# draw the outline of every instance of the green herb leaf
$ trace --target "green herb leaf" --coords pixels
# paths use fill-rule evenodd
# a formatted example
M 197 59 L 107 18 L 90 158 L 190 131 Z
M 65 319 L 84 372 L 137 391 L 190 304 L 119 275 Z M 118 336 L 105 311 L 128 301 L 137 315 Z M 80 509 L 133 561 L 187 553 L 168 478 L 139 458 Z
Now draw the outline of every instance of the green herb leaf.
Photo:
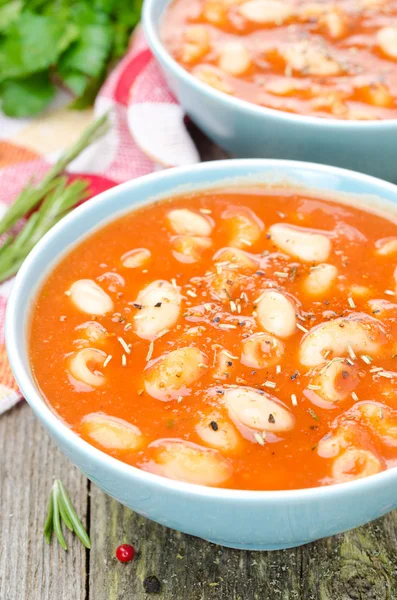
M 49 499 L 48 506 L 48 511 L 46 521 L 44 527 L 44 534 L 46 538 L 47 543 L 50 543 L 53 530 L 53 514 L 54 510 L 53 505 L 53 497 L 51 492 Z
M 112 57 L 115 61 L 123 56 L 128 46 L 129 38 L 129 27 L 125 25 L 121 24 L 117 24 L 114 28 L 114 36 L 112 53 Z
M 15 274 L 19 269 L 22 263 L 26 257 L 43 235 L 68 213 L 71 208 L 86 197 L 87 185 L 85 181 L 77 180 L 67 186 L 67 177 L 61 177 L 55 180 L 55 187 L 48 195 L 38 210 L 31 215 L 25 226 L 18 235 L 0 249 L 0 281 L 3 281 Z
M 63 83 L 71 92 L 77 96 L 82 96 L 85 92 L 88 86 L 90 81 L 89 77 L 85 74 L 74 70 L 63 69 L 60 67 L 57 73 L 61 78 Z
M 85 25 L 80 28 L 80 38 L 65 54 L 62 58 L 60 65 L 61 70 L 68 70 L 81 72 L 92 77 L 98 77 L 103 70 L 110 53 L 112 45 L 112 31 L 109 25 Z
M 14 117 L 26 117 L 36 115 L 43 111 L 53 98 L 55 93 L 55 88 L 50 81 L 48 72 L 38 73 L 22 80 L 9 80 L 3 83 L 1 87 L 2 110 L 7 116 Z
M 80 30 L 73 24 L 59 21 L 54 17 L 37 15 L 26 11 L 13 24 L 8 30 L 5 39 L 0 44 L 0 80 L 15 79 L 43 71 L 54 65 L 59 57 L 78 36 Z
M 65 524 L 69 531 L 73 532 L 73 524 L 69 517 L 68 512 L 65 506 L 62 496 L 62 494 L 60 494 L 59 499 L 59 507 L 62 520 Z
M 4 34 L 12 23 L 17 20 L 22 10 L 23 6 L 23 2 L 20 0 L 13 0 L 0 7 L 0 33 Z
M 59 78 L 75 97 L 73 108 L 84 108 L 93 101 L 106 74 L 114 61 L 122 56 L 127 49 L 131 32 L 138 22 L 141 14 L 142 0 L 0 0 L 0 84 L 3 83 L 3 109 L 11 116 L 30 116 L 38 113 L 49 102 L 44 99 L 54 92 L 50 81 L 46 81 L 45 90 L 38 89 L 30 78 L 38 73 L 50 80 L 54 74 L 55 81 Z M 26 82 L 26 86 L 15 86 L 15 80 Z M 17 100 L 15 108 L 12 101 L 16 94 Z
M 96 5 L 86 1 L 75 2 L 70 11 L 70 16 L 74 23 L 81 27 L 87 25 L 110 25 L 111 22 L 106 11 Z
M 54 510 L 53 515 L 53 528 L 57 538 L 62 548 L 66 551 L 67 547 L 66 542 L 63 535 L 62 526 L 59 509 L 59 489 L 58 480 L 56 480 L 53 485 L 52 490 L 53 506 Z
M 86 548 L 91 549 L 91 544 L 90 539 L 81 522 L 71 502 L 68 494 L 64 486 L 60 480 L 55 480 L 52 486 L 49 501 L 47 518 L 44 527 L 44 534 L 48 543 L 50 543 L 53 530 L 62 548 L 66 551 L 67 547 L 62 528 L 62 521 L 70 531 L 74 531 L 80 540 Z
M 115 9 L 117 10 L 118 5 L 120 4 L 120 0 L 93 0 L 92 5 L 92 6 L 95 11 L 102 12 L 106 13 L 110 15 Z
M 21 218 L 32 211 L 59 183 L 56 179 L 61 172 L 86 148 L 92 143 L 98 139 L 108 130 L 109 124 L 108 115 L 104 114 L 90 125 L 83 133 L 75 144 L 63 154 L 47 173 L 43 179 L 35 185 L 28 185 L 10 206 L 0 221 L 0 235 L 6 233 Z
M 86 548 L 91 549 L 91 541 L 80 520 L 71 502 L 68 494 L 66 490 L 61 481 L 58 480 L 61 497 L 71 522 L 72 522 L 74 531 L 81 541 Z
M 116 4 L 115 11 L 117 15 L 117 22 L 128 26 L 131 28 L 135 26 L 138 23 L 140 18 L 143 0 L 118 0 Z
M 98 77 L 93 79 L 88 79 L 88 84 L 83 94 L 74 101 L 70 106 L 70 108 L 78 110 L 82 110 L 86 108 L 92 104 L 104 80 L 106 75 L 106 71 L 102 71 L 104 72 Z

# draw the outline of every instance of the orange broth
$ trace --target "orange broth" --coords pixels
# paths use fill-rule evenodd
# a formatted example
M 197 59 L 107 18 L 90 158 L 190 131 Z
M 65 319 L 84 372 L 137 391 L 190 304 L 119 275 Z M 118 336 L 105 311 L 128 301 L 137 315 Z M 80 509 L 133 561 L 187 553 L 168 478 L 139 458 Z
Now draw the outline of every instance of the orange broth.
M 30 338 L 31 369 L 43 396 L 60 419 L 89 442 L 122 461 L 170 477 L 222 487 L 253 490 L 274 490 L 303 488 L 345 481 L 394 466 L 397 462 L 396 337 L 397 330 L 394 267 L 397 250 L 397 222 L 352 206 L 309 196 L 290 189 L 236 188 L 192 193 L 139 208 L 106 225 L 82 241 L 59 262 L 42 285 L 33 309 Z M 281 340 L 286 349 L 270 366 L 255 368 L 242 363 L 242 344 L 253 334 L 265 334 L 257 313 L 261 294 L 270 290 L 281 293 L 295 309 L 296 329 Z M 275 224 L 287 225 L 302 233 L 328 239 L 331 247 L 325 263 L 337 267 L 337 276 L 326 293 L 307 293 L 307 277 L 317 269 L 319 261 L 296 258 L 275 244 L 270 227 Z M 345 346 L 339 355 L 331 350 L 324 351 L 321 364 L 313 367 L 303 365 L 300 356 L 302 345 L 312 328 L 339 318 L 341 336 L 355 314 L 371 340 L 381 340 L 379 353 Z M 160 398 L 151 396 L 146 383 L 151 364 L 171 351 L 185 347 L 198 349 L 204 357 L 199 377 L 190 385 Z M 181 295 L 180 312 L 174 324 L 150 339 L 140 338 L 135 331 L 143 308 L 137 301 L 140 291 L 155 280 L 166 280 Z M 288 431 L 276 432 L 248 426 L 242 422 L 224 406 L 229 390 L 250 388 L 284 407 L 294 425 Z M 206 462 L 196 470 L 190 463 L 163 469 L 170 456 L 158 451 L 158 440 L 181 440 L 212 460 L 222 459 L 223 472 L 209 479 L 199 474 L 206 470 Z M 200 247 L 193 258 L 183 243 L 190 234 L 176 234 L 169 217 L 173 209 L 186 209 L 204 218 L 212 229 L 206 247 Z M 84 314 L 72 300 L 70 289 L 75 281 L 85 279 L 95 281 L 113 302 L 113 309 L 105 315 Z M 85 420 L 91 414 L 117 418 L 140 429 L 138 448 L 118 447 L 117 437 L 93 433 Z M 99 349 L 108 359 L 104 366 L 87 366 L 102 380 L 98 387 L 88 385 L 70 374 L 71 359 L 86 347 Z M 328 401 L 315 383 L 334 364 L 344 365 L 335 387 L 346 396 L 340 401 Z M 213 446 L 196 432 L 199 425 L 219 435 L 225 426 L 233 431 L 234 448 Z M 140 247 L 151 252 L 140 267 L 124 267 L 121 257 Z M 82 325 L 87 322 L 97 322 L 107 333 L 94 342 Z M 241 247 L 237 262 L 221 252 L 232 245 Z M 254 268 L 239 268 L 240 256 L 253 260 Z M 377 414 L 363 418 L 360 408 L 366 400 L 365 407 Z M 171 454 L 179 451 L 175 444 Z
M 293 113 L 329 118 L 360 120 L 383 119 L 395 119 L 397 115 L 397 0 L 341 0 L 337 2 L 296 0 L 175 0 L 167 9 L 161 29 L 161 36 L 166 48 L 181 65 L 201 80 L 219 90 L 255 104 Z

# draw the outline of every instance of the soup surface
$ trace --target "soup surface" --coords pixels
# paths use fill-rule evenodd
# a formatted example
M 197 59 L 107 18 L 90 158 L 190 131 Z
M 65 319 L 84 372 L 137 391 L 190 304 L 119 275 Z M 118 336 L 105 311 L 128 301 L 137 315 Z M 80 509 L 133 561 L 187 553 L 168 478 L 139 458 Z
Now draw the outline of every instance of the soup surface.
M 347 481 L 381 471 L 397 464 L 397 315 L 396 292 L 397 222 L 357 208 L 288 189 L 262 188 L 208 190 L 142 207 L 101 228 L 78 245 L 55 267 L 40 291 L 33 312 L 30 341 L 31 367 L 42 393 L 58 416 L 86 441 L 126 463 L 171 478 L 213 486 L 258 490 L 302 488 Z
M 391 0 L 320 0 L 310 2 L 306 0 L 174 0 L 165 15 L 161 30 L 162 40 L 172 56 L 196 77 L 219 90 L 256 104 L 288 112 L 321 117 L 360 120 L 397 119 L 397 0 Z

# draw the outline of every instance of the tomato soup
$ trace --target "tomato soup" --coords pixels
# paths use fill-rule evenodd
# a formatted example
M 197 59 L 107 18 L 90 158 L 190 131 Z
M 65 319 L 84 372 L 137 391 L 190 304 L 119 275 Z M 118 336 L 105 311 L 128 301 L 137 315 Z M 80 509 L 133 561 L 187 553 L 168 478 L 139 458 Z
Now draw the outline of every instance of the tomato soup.
M 161 36 L 166 48 L 181 65 L 202 81 L 223 92 L 262 106 L 298 114 L 332 118 L 356 120 L 397 119 L 397 0 L 338 0 L 338 2 L 293 0 L 174 0 L 166 12 L 161 29 Z
M 30 340 L 31 367 L 40 390 L 55 413 L 83 439 L 116 458 L 147 471 L 175 479 L 212 486 L 254 490 L 294 489 L 343 482 L 382 471 L 397 464 L 397 313 L 396 292 L 397 222 L 366 210 L 289 189 L 234 188 L 189 194 L 144 206 L 108 224 L 81 242 L 55 267 L 40 290 L 33 310 Z

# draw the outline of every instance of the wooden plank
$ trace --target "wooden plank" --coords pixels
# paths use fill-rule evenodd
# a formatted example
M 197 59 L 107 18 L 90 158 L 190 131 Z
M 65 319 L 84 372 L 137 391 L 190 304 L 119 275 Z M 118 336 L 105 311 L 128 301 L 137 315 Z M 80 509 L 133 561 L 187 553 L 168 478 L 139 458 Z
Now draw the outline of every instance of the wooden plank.
M 46 511 L 46 505 L 53 478 L 61 478 L 69 491 L 73 502 L 84 523 L 87 504 L 87 481 L 59 451 L 28 406 L 24 402 L 0 417 L 0 505 L 1 509 L 0 546 L 0 600 L 86 600 L 86 551 L 79 542 L 68 534 L 66 538 L 70 550 L 66 553 L 56 544 L 47 545 L 42 532 Z
M 92 535 L 93 549 L 90 555 L 90 569 L 89 598 L 97 600 L 142 600 L 150 597 L 144 592 L 143 580 L 153 574 L 162 582 L 162 591 L 157 597 L 166 600 L 394 600 L 397 596 L 396 560 L 397 512 L 360 529 L 296 549 L 274 552 L 247 552 L 230 550 L 170 530 L 140 517 L 108 497 L 92 485 L 91 495 Z M 121 564 L 114 557 L 115 550 L 120 543 L 131 543 L 138 551 L 138 557 L 130 564 Z

